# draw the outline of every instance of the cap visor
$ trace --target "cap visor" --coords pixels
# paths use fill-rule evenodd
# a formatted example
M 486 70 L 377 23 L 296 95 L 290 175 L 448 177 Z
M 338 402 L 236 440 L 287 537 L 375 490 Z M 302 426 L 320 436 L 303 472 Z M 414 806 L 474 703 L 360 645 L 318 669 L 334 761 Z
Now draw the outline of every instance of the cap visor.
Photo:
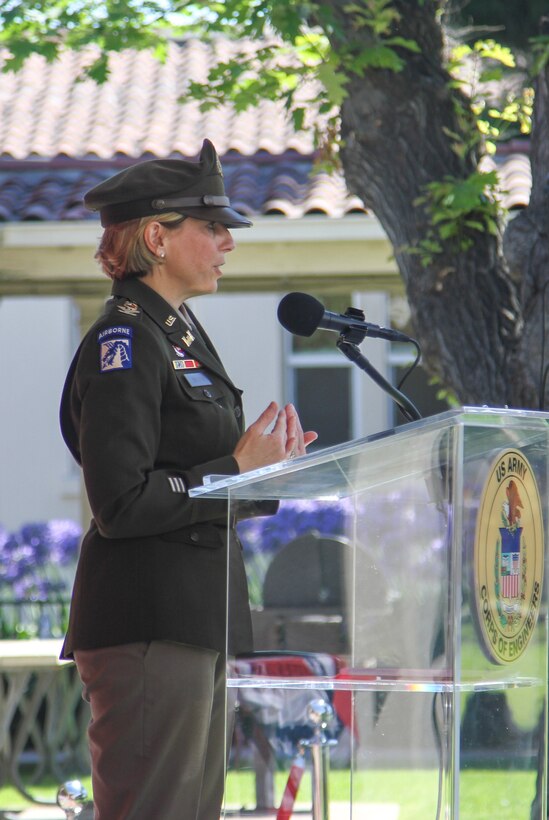
M 251 220 L 229 207 L 190 207 L 188 208 L 175 208 L 176 212 L 198 219 L 220 223 L 229 228 L 238 228 L 249 227 L 253 224 Z

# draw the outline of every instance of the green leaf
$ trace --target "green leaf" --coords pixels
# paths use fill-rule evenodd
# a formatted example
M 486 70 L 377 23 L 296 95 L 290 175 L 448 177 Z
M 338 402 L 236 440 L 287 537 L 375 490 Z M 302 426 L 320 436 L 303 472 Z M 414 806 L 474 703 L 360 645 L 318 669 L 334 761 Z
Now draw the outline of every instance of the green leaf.
M 404 67 L 404 62 L 393 49 L 385 45 L 377 44 L 363 49 L 360 55 L 353 60 L 352 67 L 356 72 L 360 74 L 367 68 L 387 69 L 396 72 L 400 72 Z
M 344 13 L 354 18 L 354 25 L 358 28 L 369 28 L 376 37 L 382 36 L 388 34 L 392 26 L 400 20 L 400 15 L 393 5 L 393 0 L 366 0 L 361 3 L 347 3 L 343 8 Z
M 516 64 L 514 56 L 512 52 L 509 48 L 498 43 L 494 40 L 477 41 L 474 45 L 474 50 L 484 58 L 493 59 L 510 68 L 514 68 Z
M 458 230 L 457 226 L 453 223 L 445 223 L 440 226 L 439 230 L 439 234 L 442 239 L 447 239 L 455 236 Z
M 100 84 L 105 82 L 109 74 L 108 56 L 107 54 L 103 54 L 93 62 L 85 71 L 86 76 Z
M 486 218 L 486 228 L 490 234 L 494 235 L 498 235 L 499 231 L 499 227 L 498 223 L 494 220 L 490 218 Z
M 478 231 L 483 232 L 486 228 L 486 227 L 483 223 L 473 220 L 465 220 L 464 224 L 468 227 Z
M 480 74 L 479 81 L 484 83 L 491 82 L 499 82 L 503 77 L 503 70 L 499 67 L 496 66 L 491 68 L 483 70 Z
M 400 37 L 392 37 L 388 38 L 384 41 L 387 45 L 398 46 L 404 48 L 415 53 L 421 53 L 421 49 L 416 41 Z
M 348 78 L 342 71 L 335 71 L 333 66 L 329 63 L 323 63 L 317 67 L 316 71 L 318 78 L 326 89 L 327 95 L 331 103 L 336 106 L 340 106 L 348 94 L 344 86 L 348 82 Z
M 294 128 L 297 132 L 303 129 L 305 117 L 306 112 L 304 108 L 300 107 L 298 108 L 294 108 L 291 113 Z

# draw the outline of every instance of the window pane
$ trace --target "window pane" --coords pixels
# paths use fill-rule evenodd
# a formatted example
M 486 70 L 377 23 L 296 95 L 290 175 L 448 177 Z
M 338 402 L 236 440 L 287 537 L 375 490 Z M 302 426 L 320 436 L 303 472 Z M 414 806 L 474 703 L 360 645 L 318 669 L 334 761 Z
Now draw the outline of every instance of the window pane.
M 319 436 L 316 447 L 322 448 L 350 440 L 351 436 L 351 370 L 347 367 L 317 367 L 313 368 L 295 368 L 295 401 L 304 430 L 315 430 Z

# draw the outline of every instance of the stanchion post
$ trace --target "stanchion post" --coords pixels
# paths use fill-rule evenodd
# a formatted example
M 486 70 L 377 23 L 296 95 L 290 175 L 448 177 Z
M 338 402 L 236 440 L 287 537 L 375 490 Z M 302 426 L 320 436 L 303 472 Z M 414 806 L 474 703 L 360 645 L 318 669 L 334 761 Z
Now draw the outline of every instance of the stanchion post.
M 67 820 L 74 820 L 83 812 L 88 795 L 80 780 L 71 780 L 62 784 L 57 793 L 57 805 L 65 811 Z
M 312 820 L 329 820 L 329 775 L 330 767 L 329 758 L 331 746 L 337 745 L 337 740 L 328 738 L 325 732 L 333 717 L 333 710 L 330 704 L 324 700 L 319 698 L 311 701 L 307 708 L 307 718 L 314 728 L 314 733 L 312 738 L 301 741 L 299 745 L 310 750 L 312 766 Z

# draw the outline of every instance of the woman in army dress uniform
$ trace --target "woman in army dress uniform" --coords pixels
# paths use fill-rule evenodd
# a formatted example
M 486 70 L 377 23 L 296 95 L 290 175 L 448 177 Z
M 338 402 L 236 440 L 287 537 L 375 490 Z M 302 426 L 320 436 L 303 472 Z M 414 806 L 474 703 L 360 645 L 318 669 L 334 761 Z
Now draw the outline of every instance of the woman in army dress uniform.
M 229 229 L 250 226 L 250 221 L 232 209 L 224 190 L 222 171 L 213 145 L 205 139 L 198 162 L 155 160 L 134 165 L 95 187 L 85 197 L 86 206 L 99 212 L 104 232 L 96 257 L 113 282 L 112 298 L 79 347 L 68 373 L 61 404 L 61 433 L 82 469 L 93 518 L 84 538 L 74 586 L 69 625 L 61 657 L 74 658 L 91 708 L 89 735 L 95 817 L 102 820 L 218 820 L 222 803 L 225 749 L 225 656 L 251 651 L 252 639 L 246 580 L 240 549 L 230 549 L 231 629 L 226 647 L 227 502 L 193 499 L 187 493 L 209 474 L 236 474 L 302 454 L 317 434 L 303 432 L 294 407 L 271 404 L 244 433 L 240 390 L 233 385 L 207 335 L 185 303 L 189 297 L 216 292 L 222 266 L 234 243 Z

